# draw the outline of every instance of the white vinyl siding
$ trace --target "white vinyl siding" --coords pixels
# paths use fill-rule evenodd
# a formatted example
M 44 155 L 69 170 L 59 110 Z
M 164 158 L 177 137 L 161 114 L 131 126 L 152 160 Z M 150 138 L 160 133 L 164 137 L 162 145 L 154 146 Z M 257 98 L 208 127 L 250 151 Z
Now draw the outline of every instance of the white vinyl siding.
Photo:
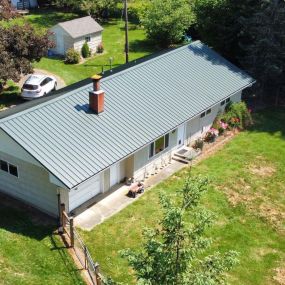
M 46 170 L 42 168 L 14 157 L 0 151 L 0 159 L 7 161 L 12 165 L 17 166 L 18 170 L 19 177 L 12 175 L 8 172 L 0 171 L 0 191 L 24 201 L 27 203 L 32 205 L 53 216 L 57 216 L 58 212 L 57 197 L 57 186 L 50 183 L 49 178 L 49 174 Z
M 90 37 L 90 41 L 88 43 L 89 47 L 91 50 L 92 54 L 96 53 L 98 45 L 102 42 L 102 33 L 101 32 L 95 33 L 87 36 Z M 86 41 L 86 36 L 83 36 L 83 37 L 75 39 L 74 40 L 73 48 L 76 50 L 81 53 L 81 49 L 83 45 Z
M 103 173 L 101 173 L 88 180 L 80 185 L 74 189 L 70 190 L 69 195 L 69 212 L 73 210 L 89 200 L 99 194 L 103 192 L 103 183 L 104 179 L 103 177 Z

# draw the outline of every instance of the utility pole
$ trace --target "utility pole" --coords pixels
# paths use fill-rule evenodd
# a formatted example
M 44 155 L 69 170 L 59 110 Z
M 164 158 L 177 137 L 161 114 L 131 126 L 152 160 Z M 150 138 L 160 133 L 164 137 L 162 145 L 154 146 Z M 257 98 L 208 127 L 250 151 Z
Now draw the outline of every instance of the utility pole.
M 128 32 L 128 13 L 127 0 L 124 0 L 124 8 L 125 24 L 125 49 L 126 59 L 126 63 L 130 62 L 129 61 L 129 49 Z

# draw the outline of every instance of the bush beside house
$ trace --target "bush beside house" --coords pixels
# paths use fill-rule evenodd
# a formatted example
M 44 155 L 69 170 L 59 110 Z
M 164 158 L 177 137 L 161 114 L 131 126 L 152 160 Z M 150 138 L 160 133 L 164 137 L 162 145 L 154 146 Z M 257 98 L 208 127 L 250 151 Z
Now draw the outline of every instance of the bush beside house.
M 81 53 L 83 58 L 87 58 L 91 56 L 91 51 L 89 46 L 87 42 L 85 42 L 82 47 L 81 49 Z
M 66 64 L 78 64 L 80 61 L 80 56 L 79 52 L 78 52 L 74 49 L 72 48 L 70 49 L 66 52 L 65 61 Z

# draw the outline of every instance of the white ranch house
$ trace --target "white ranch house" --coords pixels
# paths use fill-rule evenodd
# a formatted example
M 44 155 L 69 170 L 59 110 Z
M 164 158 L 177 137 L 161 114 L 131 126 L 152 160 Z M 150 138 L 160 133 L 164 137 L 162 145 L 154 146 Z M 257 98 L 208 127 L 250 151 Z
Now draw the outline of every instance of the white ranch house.
M 103 28 L 90 16 L 84 17 L 65 22 L 59 23 L 50 29 L 50 31 L 52 34 L 52 39 L 55 44 L 55 48 L 50 50 L 55 54 L 64 55 L 68 49 L 73 48 L 81 54 L 81 49 L 84 43 L 87 42 L 90 48 L 92 53 L 96 53 L 98 45 L 102 44 L 102 34 Z
M 70 212 L 100 193 L 107 192 L 127 177 L 134 177 L 139 180 L 155 172 L 156 168 L 169 159 L 177 150 L 201 137 L 210 127 L 218 112 L 224 109 L 226 102 L 230 101 L 237 102 L 241 100 L 242 91 L 254 83 L 252 78 L 200 42 L 194 43 L 125 67 L 117 71 L 106 73 L 102 79 L 98 76 L 79 84 L 67 88 L 58 94 L 21 105 L 0 114 L 0 191 L 24 201 L 53 216 L 58 216 L 57 193 Z

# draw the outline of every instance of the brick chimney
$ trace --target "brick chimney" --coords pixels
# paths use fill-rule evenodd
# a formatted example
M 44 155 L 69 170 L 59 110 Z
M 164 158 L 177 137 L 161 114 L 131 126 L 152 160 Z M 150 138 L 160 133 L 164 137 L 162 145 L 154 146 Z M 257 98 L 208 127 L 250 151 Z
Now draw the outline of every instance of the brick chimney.
M 89 92 L 89 108 L 97 114 L 99 114 L 103 112 L 104 110 L 104 100 L 105 92 L 101 89 L 100 85 L 100 81 L 102 77 L 103 76 L 97 75 L 95 75 L 92 77 L 91 78 L 93 82 L 93 91 L 91 92 Z

